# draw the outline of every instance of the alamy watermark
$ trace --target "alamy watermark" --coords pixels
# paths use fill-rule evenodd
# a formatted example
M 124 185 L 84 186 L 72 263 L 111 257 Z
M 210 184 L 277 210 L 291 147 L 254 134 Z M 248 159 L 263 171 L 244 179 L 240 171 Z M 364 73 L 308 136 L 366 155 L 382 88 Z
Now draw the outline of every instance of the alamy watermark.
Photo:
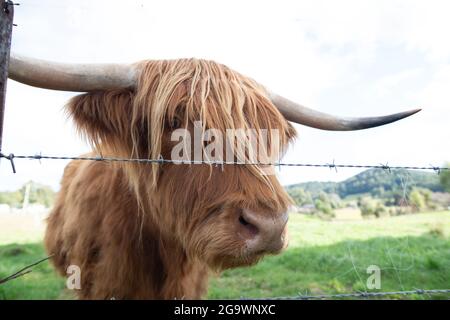
M 171 137 L 171 142 L 179 142 L 171 149 L 171 160 L 178 164 L 185 163 L 224 163 L 255 164 L 260 165 L 265 174 L 273 174 L 273 170 L 269 170 L 269 166 L 280 159 L 280 135 L 278 129 L 226 129 L 225 133 L 221 130 L 213 128 L 205 129 L 201 121 L 194 121 L 193 135 L 189 129 L 181 128 L 177 129 L 172 132 Z
M 66 285 L 67 289 L 72 290 L 80 290 L 81 288 L 81 270 L 79 266 L 75 265 L 69 265 L 66 271 L 66 273 L 68 276 L 66 281 Z
M 370 265 L 366 270 L 367 274 L 371 274 L 370 275 L 367 279 L 366 284 L 367 289 L 381 289 L 381 270 L 379 266 L 375 265 Z
M 66 285 L 67 289 L 72 290 L 81 290 L 81 268 L 76 265 L 69 265 L 66 271 L 67 276 Z M 367 289 L 372 290 L 377 289 L 381 289 L 381 270 L 379 266 L 375 265 L 369 265 L 366 270 L 367 274 L 370 274 L 366 281 L 366 285 Z

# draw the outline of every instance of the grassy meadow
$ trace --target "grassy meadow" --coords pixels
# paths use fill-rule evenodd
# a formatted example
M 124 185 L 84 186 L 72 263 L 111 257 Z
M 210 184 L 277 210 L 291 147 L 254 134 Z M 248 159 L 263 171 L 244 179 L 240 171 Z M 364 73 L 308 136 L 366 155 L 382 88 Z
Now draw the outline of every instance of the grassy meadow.
M 450 289 L 450 211 L 445 211 L 365 220 L 356 218 L 325 221 L 309 216 L 292 214 L 289 221 L 290 247 L 280 255 L 267 257 L 256 266 L 225 271 L 220 277 L 214 277 L 211 281 L 207 298 L 211 299 L 234 298 L 294 296 L 298 294 L 328 294 L 361 291 L 391 291 L 421 289 Z M 42 241 L 44 226 L 37 218 L 0 216 L 0 279 L 45 256 Z M 0 299 L 73 299 L 73 293 L 65 288 L 65 280 L 57 276 L 47 261 L 33 268 L 33 272 L 19 278 L 0 285 Z M 369 275 L 366 271 L 369 265 L 378 265 L 381 270 L 381 288 L 377 290 L 368 290 L 365 285 Z M 408 299 L 450 298 L 450 295 L 411 295 Z M 391 296 L 388 298 L 406 298 L 402 296 Z

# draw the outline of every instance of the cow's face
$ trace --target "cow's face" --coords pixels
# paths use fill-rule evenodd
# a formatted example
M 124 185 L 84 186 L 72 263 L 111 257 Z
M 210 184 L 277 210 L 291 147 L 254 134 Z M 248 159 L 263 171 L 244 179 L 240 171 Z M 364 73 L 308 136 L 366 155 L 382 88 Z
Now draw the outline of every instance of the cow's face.
M 134 121 L 135 127 L 145 124 L 145 128 L 152 128 L 147 132 L 144 128 L 139 134 L 141 154 L 154 158 L 162 155 L 162 159 L 188 162 L 201 160 L 243 162 L 247 164 L 226 165 L 202 163 L 165 163 L 148 168 L 148 174 L 140 172 L 141 179 L 147 176 L 147 180 L 149 207 L 162 232 L 178 241 L 185 249 L 188 255 L 208 263 L 212 268 L 221 269 L 254 263 L 266 253 L 278 253 L 287 245 L 286 225 L 289 197 L 274 175 L 273 167 L 248 164 L 264 161 L 271 162 L 278 161 L 280 155 L 294 137 L 294 130 L 267 98 L 263 89 L 253 82 L 221 65 L 210 62 L 193 60 L 159 67 L 160 74 L 157 80 L 151 80 L 153 96 L 147 89 L 144 95 L 136 95 L 133 108 L 141 109 L 141 114 L 146 114 L 146 120 Z M 154 186 L 150 183 L 156 171 L 158 171 Z M 156 73 L 153 69 L 148 71 L 150 78 Z M 246 138 L 250 139 L 252 133 L 256 135 L 249 140 L 238 146 Z
M 266 182 L 259 178 L 252 172 L 243 166 L 227 166 L 223 168 L 205 165 L 193 165 L 189 166 L 168 164 L 164 166 L 160 179 L 157 193 L 160 227 L 170 236 L 176 237 L 191 257 L 198 258 L 208 263 L 212 268 L 221 269 L 244 265 L 249 265 L 254 263 L 266 253 L 277 253 L 287 246 L 287 210 L 290 203 L 287 194 L 274 176 L 268 176 Z

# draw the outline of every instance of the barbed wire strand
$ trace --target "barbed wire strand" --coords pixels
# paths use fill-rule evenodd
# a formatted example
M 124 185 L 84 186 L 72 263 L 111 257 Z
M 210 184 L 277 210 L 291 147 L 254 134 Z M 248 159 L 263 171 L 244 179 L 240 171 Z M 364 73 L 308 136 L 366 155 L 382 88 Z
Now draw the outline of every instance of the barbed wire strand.
M 219 166 L 228 165 L 261 165 L 265 166 L 270 165 L 276 166 L 299 167 L 312 167 L 336 169 L 341 168 L 379 169 L 390 171 L 392 169 L 417 170 L 432 170 L 439 174 L 441 171 L 450 170 L 450 167 L 438 166 L 418 166 L 396 165 L 381 164 L 377 165 L 355 164 L 336 164 L 333 159 L 332 163 L 315 164 L 313 163 L 300 163 L 278 162 L 271 163 L 257 162 L 222 161 L 206 160 L 173 160 L 165 159 L 161 157 L 157 159 L 129 158 L 93 156 L 49 156 L 40 154 L 32 155 L 16 155 L 13 153 L 8 154 L 0 153 L 0 158 L 4 158 L 10 161 L 13 172 L 15 173 L 16 169 L 14 159 L 47 160 L 71 160 L 117 162 L 131 162 L 151 164 L 163 164 L 167 163 L 178 164 L 206 164 Z
M 51 258 L 52 256 L 51 254 L 50 256 L 43 258 L 33 263 L 26 266 L 12 274 L 2 279 L 0 279 L 0 285 L 9 281 L 20 277 L 32 272 L 32 270 L 31 268 Z
M 413 290 L 400 291 L 384 292 L 364 292 L 344 293 L 340 294 L 320 295 L 302 295 L 281 297 L 257 298 L 240 298 L 246 300 L 314 300 L 325 299 L 358 297 L 363 298 L 378 297 L 382 297 L 400 295 L 411 295 L 416 294 L 421 295 L 428 294 L 450 294 L 450 289 L 431 289 L 427 290 L 423 289 L 417 289 Z

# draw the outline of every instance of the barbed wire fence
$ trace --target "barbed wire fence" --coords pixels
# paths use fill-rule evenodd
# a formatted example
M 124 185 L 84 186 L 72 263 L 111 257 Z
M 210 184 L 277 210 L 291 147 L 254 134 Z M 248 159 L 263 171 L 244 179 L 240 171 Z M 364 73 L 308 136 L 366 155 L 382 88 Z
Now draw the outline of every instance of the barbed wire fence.
M 399 296 L 420 295 L 443 294 L 450 294 L 450 289 L 433 289 L 429 290 L 423 289 L 417 289 L 413 290 L 403 291 L 379 292 L 364 292 L 344 293 L 340 294 L 318 295 L 304 295 L 300 293 L 295 296 L 289 296 L 269 298 L 254 299 L 250 299 L 251 300 L 320 300 L 333 299 L 356 298 L 373 298 L 380 297 Z M 250 298 L 241 298 L 247 301 Z
M 0 152 L 0 159 L 3 158 L 10 162 L 13 173 L 16 173 L 16 168 L 15 159 L 44 160 L 67 160 L 90 161 L 139 163 L 146 164 L 205 164 L 217 166 L 236 165 L 270 165 L 274 166 L 327 168 L 336 170 L 340 168 L 379 169 L 389 172 L 392 170 L 431 170 L 438 174 L 444 171 L 450 170 L 450 167 L 429 165 L 429 166 L 396 165 L 380 164 L 376 165 L 364 164 L 340 164 L 335 162 L 318 164 L 312 163 L 291 163 L 287 162 L 263 163 L 260 162 L 250 163 L 230 161 L 212 161 L 204 160 L 200 161 L 190 160 L 174 160 L 161 158 L 155 159 L 129 158 L 94 156 L 51 156 L 39 154 L 31 155 L 16 155 L 13 153 L 5 154 Z M 379 292 L 371 291 L 316 295 L 298 293 L 298 295 L 288 296 L 257 298 L 241 297 L 240 300 L 316 300 L 339 299 L 357 298 L 366 299 L 418 295 L 422 296 L 439 295 L 450 296 L 450 289 L 416 289 L 412 290 L 394 291 Z M 51 255 L 35 262 L 0 280 L 0 285 L 23 276 L 31 272 L 33 267 L 50 259 Z

